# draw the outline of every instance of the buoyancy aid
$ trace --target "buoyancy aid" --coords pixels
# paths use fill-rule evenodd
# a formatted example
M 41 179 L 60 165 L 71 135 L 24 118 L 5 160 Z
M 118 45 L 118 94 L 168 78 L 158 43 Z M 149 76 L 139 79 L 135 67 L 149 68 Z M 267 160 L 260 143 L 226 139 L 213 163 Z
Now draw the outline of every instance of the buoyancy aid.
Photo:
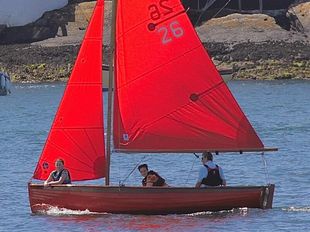
M 3 89 L 5 88 L 5 85 L 6 79 L 4 75 L 0 73 L 0 88 Z
M 57 174 L 57 173 L 56 169 L 55 171 L 53 171 L 52 175 L 53 181 L 57 181 L 61 178 L 63 171 L 67 171 L 68 175 L 66 179 L 64 180 L 63 184 L 71 184 L 71 179 L 69 171 L 66 169 L 64 169 L 61 171 Z
M 142 181 L 142 185 L 145 186 L 147 185 L 148 180 L 153 179 L 149 177 L 153 176 L 156 177 L 156 181 L 151 181 L 153 184 L 153 186 L 164 186 L 165 184 L 165 179 L 161 177 L 158 173 L 152 170 L 150 170 L 147 175 Z
M 202 183 L 203 184 L 209 186 L 218 186 L 223 184 L 223 181 L 220 176 L 219 170 L 219 166 L 217 164 L 215 168 L 211 168 L 207 165 L 203 165 L 208 169 L 208 173 L 207 177 L 203 178 Z

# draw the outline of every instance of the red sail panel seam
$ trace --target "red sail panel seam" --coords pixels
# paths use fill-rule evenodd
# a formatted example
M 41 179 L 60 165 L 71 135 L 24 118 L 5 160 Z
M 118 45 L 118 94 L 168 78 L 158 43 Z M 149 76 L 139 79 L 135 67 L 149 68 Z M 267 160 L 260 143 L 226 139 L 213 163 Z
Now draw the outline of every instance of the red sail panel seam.
M 94 145 L 91 139 L 88 134 L 86 129 L 84 129 L 84 133 L 85 133 L 92 148 L 95 154 L 99 156 L 100 154 L 97 153 L 97 150 L 96 150 Z
M 131 84 L 139 79 L 140 79 L 149 74 L 152 72 L 153 72 L 159 69 L 160 68 L 164 67 L 164 66 L 173 62 L 179 59 L 187 54 L 192 52 L 200 48 L 201 47 L 203 46 L 201 45 L 198 46 L 186 52 L 179 56 L 175 57 L 167 62 L 162 64 L 163 65 L 160 65 L 151 70 L 140 75 L 135 78 L 134 77 L 131 81 L 127 82 L 121 86 L 118 86 L 117 89 L 120 89 L 129 85 L 130 84 Z
M 64 129 L 62 130 L 66 138 L 73 142 L 79 149 L 84 155 L 88 160 L 92 162 L 94 160 L 90 159 L 90 158 L 87 154 L 80 146 L 66 131 L 66 129 Z M 85 132 L 84 129 L 79 130 Z
M 90 168 L 92 168 L 91 166 L 86 163 L 82 160 L 78 159 L 72 154 L 65 151 L 63 150 L 65 149 L 63 149 L 54 143 L 50 140 L 47 141 L 51 144 L 49 145 L 51 145 L 63 152 L 63 153 L 67 155 L 73 159 L 78 161 L 86 166 Z
M 156 119 L 148 124 L 143 127 L 146 128 L 147 128 L 152 126 L 164 118 L 170 117 L 173 114 L 183 109 L 189 105 L 194 103 L 190 101 L 186 104 L 180 107 L 173 111 L 172 111 L 165 115 L 157 119 Z M 222 81 L 213 87 L 201 93 L 200 95 L 202 94 L 206 95 L 210 93 L 217 88 L 221 86 L 224 82 Z
M 166 21 L 176 17 L 186 12 L 187 11 L 183 10 L 179 12 L 174 15 L 169 17 L 154 24 L 156 26 L 161 24 L 162 23 L 166 22 Z
M 201 100 L 201 104 L 208 109 L 215 115 L 216 115 L 216 117 L 220 119 L 224 122 L 232 127 L 232 128 L 237 129 L 237 128 L 230 123 L 228 122 L 229 121 L 224 119 L 226 118 L 221 115 L 223 114 L 216 113 L 206 104 L 204 104 Z M 223 110 L 232 117 L 233 117 L 235 121 L 239 122 L 241 120 L 237 120 L 239 119 L 237 118 L 232 114 L 229 113 L 226 108 L 222 107 Z M 216 101 L 215 98 L 214 101 Z M 220 106 L 219 103 L 218 105 Z
M 199 128 L 185 123 L 179 120 L 174 119 L 169 117 L 169 119 L 170 119 L 180 124 L 185 125 L 185 127 L 194 129 L 196 131 L 202 132 L 202 130 L 199 130 Z M 169 136 L 164 137 L 167 138 L 173 138 L 180 141 L 186 141 L 188 142 L 189 140 L 196 141 L 196 140 L 194 137 L 193 139 L 187 138 L 180 138 Z M 225 137 L 229 139 L 231 139 L 230 137 L 217 133 L 212 132 L 208 131 L 209 134 L 220 135 L 223 137 Z M 148 133 L 148 134 L 157 136 L 161 136 L 154 133 Z M 203 135 L 204 135 L 204 133 L 200 133 Z M 206 144 L 207 146 L 207 141 Z
M 213 91 L 215 89 L 216 89 L 221 86 L 224 82 L 223 79 L 222 81 L 218 83 L 210 88 L 196 95 L 200 96 L 207 95 Z

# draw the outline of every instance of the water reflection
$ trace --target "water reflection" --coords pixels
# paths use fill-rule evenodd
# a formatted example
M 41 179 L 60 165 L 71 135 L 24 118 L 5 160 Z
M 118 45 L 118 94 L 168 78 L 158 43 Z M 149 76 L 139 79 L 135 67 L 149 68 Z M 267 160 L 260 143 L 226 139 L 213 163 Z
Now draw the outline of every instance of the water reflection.
M 183 231 L 198 231 L 202 228 L 206 228 L 206 224 L 211 228 L 220 227 L 230 222 L 241 219 L 250 215 L 250 213 L 258 215 L 264 212 L 263 210 L 259 210 L 244 208 L 223 211 L 215 212 L 202 212 L 190 214 L 174 215 L 146 215 L 104 214 L 94 213 L 87 210 L 83 211 L 79 211 L 64 209 L 60 209 L 56 207 L 51 207 L 49 210 L 37 217 L 41 217 L 45 219 L 47 224 L 61 224 L 62 227 L 69 228 L 73 226 L 73 228 L 83 228 L 84 231 L 101 231 L 105 230 L 118 231 Z

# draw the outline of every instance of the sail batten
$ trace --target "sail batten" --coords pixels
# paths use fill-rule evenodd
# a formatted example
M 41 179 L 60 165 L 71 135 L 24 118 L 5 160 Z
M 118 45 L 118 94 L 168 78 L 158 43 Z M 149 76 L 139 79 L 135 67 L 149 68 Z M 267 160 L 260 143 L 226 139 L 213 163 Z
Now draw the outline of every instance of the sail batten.
M 63 159 L 73 181 L 97 179 L 104 177 L 105 171 L 105 156 L 104 135 L 103 112 L 102 79 L 102 45 L 103 23 L 103 8 L 104 0 L 98 0 L 80 49 L 77 59 L 70 77 L 47 139 L 40 158 L 33 176 L 36 179 L 42 180 L 47 179 L 51 171 L 55 169 L 54 162 L 59 158 Z
M 152 152 L 166 152 L 216 150 L 227 150 L 231 151 L 248 150 L 262 150 L 264 146 L 215 67 L 192 26 L 179 0 L 172 0 L 158 1 L 152 0 L 131 2 L 119 0 L 117 22 L 117 34 L 122 36 L 116 37 L 116 83 L 114 121 L 114 142 L 115 150 L 127 151 Z M 137 14 L 132 14 L 133 10 Z

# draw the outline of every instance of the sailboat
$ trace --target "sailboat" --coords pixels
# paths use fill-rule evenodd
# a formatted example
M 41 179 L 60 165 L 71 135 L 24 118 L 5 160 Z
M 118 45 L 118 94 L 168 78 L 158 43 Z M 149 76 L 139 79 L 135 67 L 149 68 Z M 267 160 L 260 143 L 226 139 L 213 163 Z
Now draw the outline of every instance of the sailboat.
M 156 0 L 112 1 L 116 22 L 112 28 L 112 34 L 111 47 L 113 52 L 110 68 L 113 81 L 110 81 L 107 128 L 107 136 L 104 135 L 102 80 L 102 40 L 104 0 L 98 0 L 83 41 L 75 64 L 32 179 L 45 180 L 51 171 L 55 169 L 54 163 L 57 158 L 63 159 L 74 184 L 53 185 L 49 187 L 31 180 L 28 184 L 30 206 L 33 213 L 41 212 L 49 207 L 55 207 L 96 212 L 135 214 L 170 214 L 225 210 L 242 207 L 268 209 L 272 207 L 274 184 L 268 184 L 261 186 L 236 186 L 201 188 L 187 187 L 156 187 L 110 186 L 110 151 L 128 153 L 151 153 L 155 155 L 174 153 L 191 153 L 208 151 L 220 154 L 227 152 L 243 153 L 248 152 L 264 152 L 278 150 L 274 148 L 266 148 L 244 114 L 206 52 L 187 16 L 185 10 L 179 0 Z M 105 178 L 105 185 L 91 185 L 79 184 L 75 181 L 100 179 Z

